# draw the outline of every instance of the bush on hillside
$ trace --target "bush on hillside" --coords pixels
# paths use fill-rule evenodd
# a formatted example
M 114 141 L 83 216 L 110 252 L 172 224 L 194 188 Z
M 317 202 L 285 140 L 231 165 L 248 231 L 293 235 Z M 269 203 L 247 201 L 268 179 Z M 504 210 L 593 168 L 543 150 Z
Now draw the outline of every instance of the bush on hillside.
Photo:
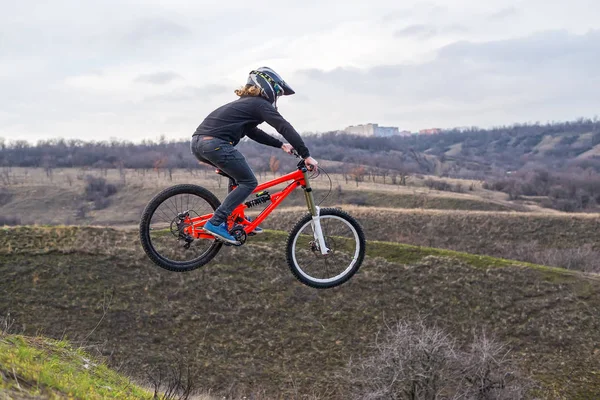
M 465 191 L 461 183 L 453 185 L 444 180 L 435 180 L 430 178 L 425 180 L 424 185 L 431 189 L 436 190 L 443 191 L 447 191 L 459 193 L 463 193 Z
M 94 203 L 94 208 L 98 210 L 106 208 L 110 203 L 109 197 L 117 193 L 117 187 L 113 184 L 107 183 L 105 178 L 99 177 L 95 177 L 87 174 L 86 179 L 86 183 L 84 195 L 85 199 Z
M 402 321 L 391 327 L 384 334 L 381 339 L 377 338 L 371 354 L 350 364 L 345 372 L 354 399 L 366 399 L 370 400 L 383 399 L 430 400 L 440 399 L 514 400 L 523 399 L 530 385 L 529 381 L 521 377 L 504 346 L 484 335 L 478 336 L 463 350 L 459 349 L 455 340 L 441 329 L 428 327 L 420 320 L 412 323 Z

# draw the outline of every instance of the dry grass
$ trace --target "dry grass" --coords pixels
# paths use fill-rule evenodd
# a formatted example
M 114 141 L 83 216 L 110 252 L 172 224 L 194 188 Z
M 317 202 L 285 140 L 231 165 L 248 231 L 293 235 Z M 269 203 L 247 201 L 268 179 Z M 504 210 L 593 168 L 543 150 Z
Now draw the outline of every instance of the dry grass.
M 368 240 L 392 241 L 422 246 L 436 247 L 561 267 L 589 272 L 600 272 L 600 214 L 532 213 L 468 211 L 452 210 L 407 210 L 344 206 L 343 208 L 361 221 Z M 274 214 L 263 224 L 267 228 L 285 230 L 306 212 L 302 207 L 284 209 Z
M 125 169 L 121 171 L 117 169 L 99 170 L 101 169 L 61 168 L 53 169 L 50 176 L 42 168 L 10 168 L 11 186 L 52 186 L 60 188 L 69 188 L 79 192 L 86 184 L 85 179 L 86 175 L 105 178 L 108 182 L 145 188 L 162 188 L 181 183 L 195 183 L 213 190 L 226 187 L 226 179 L 216 174 L 210 169 L 197 169 L 191 170 L 173 169 L 170 175 L 167 170 L 135 170 Z M 482 182 L 473 180 L 446 178 L 442 179 L 454 185 L 461 184 L 466 189 L 473 184 L 474 193 L 470 194 L 437 191 L 428 189 L 425 184 L 426 179 L 440 180 L 443 178 L 429 177 L 410 177 L 407 186 L 393 185 L 388 175 L 384 184 L 382 176 L 365 176 L 365 180 L 357 185 L 350 177 L 347 183 L 342 174 L 330 174 L 334 187 L 340 185 L 343 189 L 354 190 L 379 191 L 389 191 L 395 193 L 424 193 L 448 197 L 467 198 L 477 197 L 478 194 L 486 193 L 489 198 L 501 201 L 507 198 L 503 193 L 485 190 L 481 188 Z M 315 187 L 329 188 L 329 180 L 323 175 L 314 182 Z M 258 176 L 260 183 L 272 179 L 274 175 L 269 172 Z
M 366 354 L 375 334 L 385 326 L 383 322 L 426 315 L 428 324 L 438 326 L 463 343 L 483 328 L 512 347 L 521 367 L 542 383 L 540 398 L 590 399 L 600 396 L 598 345 L 600 341 L 600 281 L 572 272 L 432 249 L 373 242 L 368 243 L 366 260 L 358 274 L 347 284 L 329 291 L 316 291 L 297 283 L 285 265 L 284 234 L 267 233 L 253 239 L 242 248 L 225 248 L 211 264 L 189 274 L 171 274 L 150 264 L 137 243 L 135 231 L 82 228 L 10 228 L 1 230 L 0 280 L 0 315 L 10 310 L 17 331 L 59 338 L 65 336 L 76 340 L 87 336 L 103 314 L 102 300 L 108 291 L 113 299 L 105 318 L 89 339 L 112 364 L 143 379 L 149 365 L 165 365 L 176 356 L 187 355 L 201 371 L 200 387 L 211 394 L 265 392 L 265 398 L 349 398 L 342 383 L 334 378 L 350 360 Z M 77 244 L 84 238 L 91 247 Z
M 119 225 L 137 223 L 146 204 L 158 191 L 175 184 L 192 182 L 206 187 L 222 199 L 226 194 L 226 180 L 213 172 L 174 170 L 170 178 L 164 172 L 124 170 L 122 175 L 116 170 L 108 170 L 105 175 L 101 170 L 55 169 L 49 177 L 42 169 L 11 168 L 11 185 L 5 188 L 5 200 L 0 203 L 0 218 L 16 218 L 24 224 L 36 224 Z M 484 191 L 461 193 L 441 192 L 429 189 L 413 181 L 414 186 L 395 186 L 378 183 L 363 183 L 357 188 L 353 182 L 346 184 L 341 176 L 333 176 L 333 190 L 325 204 L 334 205 L 358 204 L 367 206 L 405 208 L 426 208 L 509 211 L 514 209 L 533 210 L 533 206 L 526 207 L 503 200 L 501 193 Z M 102 178 L 118 188 L 118 192 L 110 197 L 105 209 L 101 209 L 85 196 L 87 175 Z M 329 189 L 329 181 L 322 176 L 314 182 L 316 198 L 321 200 Z M 286 200 L 285 206 L 303 205 L 304 198 L 299 192 Z M 271 179 L 273 175 L 269 174 L 264 180 Z

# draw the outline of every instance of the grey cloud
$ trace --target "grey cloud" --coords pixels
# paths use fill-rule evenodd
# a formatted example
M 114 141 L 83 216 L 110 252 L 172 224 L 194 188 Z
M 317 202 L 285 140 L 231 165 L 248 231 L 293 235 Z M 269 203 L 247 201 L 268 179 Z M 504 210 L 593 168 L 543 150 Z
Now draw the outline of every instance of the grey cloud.
M 167 84 L 171 82 L 183 78 L 178 74 L 171 71 L 163 71 L 165 72 L 160 72 L 149 74 L 143 74 L 138 76 L 134 81 L 140 83 L 145 83 L 154 84 L 158 85 Z
M 594 75 L 598 76 L 596 65 L 600 58 L 600 29 L 583 35 L 574 35 L 564 31 L 554 31 L 539 33 L 523 38 L 482 43 L 460 42 L 445 47 L 439 53 L 439 59 L 463 62 L 470 61 L 475 61 L 481 64 L 485 63 L 496 69 L 508 70 L 514 72 L 518 71 L 554 68 L 560 65 L 568 64 L 577 70 L 584 68 Z M 565 69 L 557 72 L 562 75 L 570 71 Z
M 327 72 L 313 69 L 302 71 L 310 85 L 327 85 L 330 92 L 344 93 L 345 97 L 358 101 L 366 95 L 381 97 L 387 111 L 378 109 L 379 115 L 389 115 L 389 108 L 398 108 L 397 115 L 403 115 L 401 110 L 416 104 L 422 106 L 431 105 L 430 117 L 439 117 L 445 113 L 451 113 L 445 120 L 451 119 L 458 109 L 474 118 L 472 110 L 483 110 L 491 114 L 511 113 L 511 115 L 544 115 L 558 119 L 573 116 L 593 115 L 600 106 L 600 98 L 597 93 L 600 83 L 600 31 L 593 31 L 583 35 L 575 35 L 564 32 L 545 32 L 518 39 L 479 43 L 459 42 L 442 48 L 433 61 L 415 65 L 378 66 L 367 70 L 340 68 Z

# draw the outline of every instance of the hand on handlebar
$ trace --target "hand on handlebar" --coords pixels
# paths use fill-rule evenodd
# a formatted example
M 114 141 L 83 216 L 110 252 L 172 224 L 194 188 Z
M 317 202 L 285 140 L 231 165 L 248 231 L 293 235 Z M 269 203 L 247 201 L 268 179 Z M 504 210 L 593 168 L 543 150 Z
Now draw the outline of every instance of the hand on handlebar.
M 316 171 L 318 168 L 318 163 L 315 159 L 311 157 L 307 157 L 304 161 L 307 167 L 310 171 Z
M 304 161 L 305 164 L 310 171 L 316 171 L 318 168 L 318 163 L 315 159 L 311 157 L 307 157 Z M 284 144 L 281 148 L 288 153 L 293 155 L 297 157 L 298 158 L 302 158 L 299 154 L 292 146 L 288 144 Z

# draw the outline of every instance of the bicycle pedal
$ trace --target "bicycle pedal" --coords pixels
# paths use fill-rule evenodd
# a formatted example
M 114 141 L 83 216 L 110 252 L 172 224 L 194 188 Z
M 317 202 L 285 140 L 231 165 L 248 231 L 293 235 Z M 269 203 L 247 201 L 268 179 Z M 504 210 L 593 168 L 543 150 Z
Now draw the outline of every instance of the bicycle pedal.
M 215 241 L 221 243 L 226 246 L 231 246 L 238 247 L 242 245 L 243 245 L 243 243 L 237 242 L 237 244 L 233 244 L 223 240 L 217 237 L 215 237 Z
M 238 244 L 234 244 L 227 242 L 223 241 L 219 241 L 221 242 L 226 246 L 228 246 L 239 247 L 243 245 L 243 244 L 238 242 Z

